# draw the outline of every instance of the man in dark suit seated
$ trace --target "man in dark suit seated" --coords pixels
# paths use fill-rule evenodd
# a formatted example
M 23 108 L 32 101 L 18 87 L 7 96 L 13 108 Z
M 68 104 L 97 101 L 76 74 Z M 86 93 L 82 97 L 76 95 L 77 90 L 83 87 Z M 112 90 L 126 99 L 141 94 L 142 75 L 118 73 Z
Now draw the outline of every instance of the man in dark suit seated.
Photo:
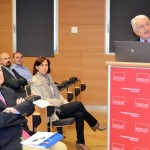
M 0 150 L 11 150 L 15 149 L 16 150 L 20 150 L 22 149 L 22 145 L 20 144 L 21 140 L 20 137 L 25 135 L 29 136 L 30 133 L 27 126 L 27 121 L 24 116 L 29 115 L 34 112 L 34 106 L 32 102 L 30 101 L 26 101 L 22 98 L 18 99 L 17 100 L 16 94 L 12 89 L 5 86 L 3 88 L 1 85 L 2 85 L 4 80 L 2 72 L 0 68 L 0 133 L 1 134 L 0 139 Z
M 0 149 L 1 150 L 38 150 L 38 148 L 31 147 L 23 145 L 23 147 L 20 143 L 22 139 L 25 139 L 29 137 L 31 133 L 28 128 L 27 123 L 25 116 L 27 116 L 33 113 L 34 111 L 34 106 L 32 102 L 32 101 L 21 98 L 17 99 L 16 94 L 11 88 L 5 86 L 3 87 L 1 86 L 3 83 L 4 82 L 3 73 L 0 66 Z M 59 150 L 59 149 L 63 150 L 67 150 L 67 148 L 65 144 L 59 141 L 56 144 L 49 148 L 49 150 Z
M 133 31 L 138 37 L 138 41 L 143 42 L 150 42 L 150 21 L 148 17 L 144 15 L 137 15 L 139 16 L 135 16 L 131 21 L 131 24 Z
M 2 69 L 4 77 L 4 81 L 3 85 L 4 85 L 13 89 L 16 93 L 18 98 L 23 97 L 23 98 L 26 97 L 26 92 L 25 94 L 24 86 L 27 85 L 27 80 L 18 74 L 15 70 L 16 69 L 12 69 L 11 66 L 11 59 L 9 54 L 5 52 L 0 55 L 0 60 L 2 65 Z

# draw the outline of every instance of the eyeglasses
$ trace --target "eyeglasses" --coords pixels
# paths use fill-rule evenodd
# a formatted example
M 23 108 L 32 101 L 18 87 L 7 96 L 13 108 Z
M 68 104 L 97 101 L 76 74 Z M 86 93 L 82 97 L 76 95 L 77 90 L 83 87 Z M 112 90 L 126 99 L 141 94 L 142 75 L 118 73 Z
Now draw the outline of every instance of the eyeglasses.
M 146 23 L 141 25 L 137 27 L 137 29 L 142 30 L 144 30 L 145 27 L 149 27 L 150 26 L 150 22 L 146 22 Z

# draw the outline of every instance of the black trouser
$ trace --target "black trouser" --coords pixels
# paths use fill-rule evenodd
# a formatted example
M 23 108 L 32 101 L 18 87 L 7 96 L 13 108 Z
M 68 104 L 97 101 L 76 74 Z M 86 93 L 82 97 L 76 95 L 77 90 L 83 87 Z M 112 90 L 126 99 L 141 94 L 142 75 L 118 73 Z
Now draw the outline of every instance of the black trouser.
M 61 112 L 57 114 L 60 119 L 68 117 L 74 117 L 76 121 L 76 125 L 77 137 L 77 143 L 85 144 L 84 135 L 84 120 L 88 123 L 90 127 L 94 127 L 97 123 L 97 120 L 88 112 L 87 111 L 84 106 L 80 101 L 76 101 L 78 102 L 71 102 L 67 104 L 62 105 L 60 108 Z
M 22 144 L 20 144 L 21 140 L 22 131 L 20 131 L 22 130 L 18 131 L 14 137 L 4 146 L 0 147 L 0 150 L 22 150 Z

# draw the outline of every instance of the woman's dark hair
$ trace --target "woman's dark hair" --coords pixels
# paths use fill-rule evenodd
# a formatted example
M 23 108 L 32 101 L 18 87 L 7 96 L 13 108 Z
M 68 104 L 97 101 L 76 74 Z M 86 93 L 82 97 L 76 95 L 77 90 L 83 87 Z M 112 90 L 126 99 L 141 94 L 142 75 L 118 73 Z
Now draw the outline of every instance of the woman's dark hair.
M 38 70 L 37 71 L 36 66 L 40 66 L 45 60 L 48 62 L 48 69 L 47 73 L 50 73 L 51 71 L 50 64 L 50 60 L 43 56 L 41 56 L 37 58 L 34 64 L 33 69 L 33 75 L 35 75 L 36 74 Z

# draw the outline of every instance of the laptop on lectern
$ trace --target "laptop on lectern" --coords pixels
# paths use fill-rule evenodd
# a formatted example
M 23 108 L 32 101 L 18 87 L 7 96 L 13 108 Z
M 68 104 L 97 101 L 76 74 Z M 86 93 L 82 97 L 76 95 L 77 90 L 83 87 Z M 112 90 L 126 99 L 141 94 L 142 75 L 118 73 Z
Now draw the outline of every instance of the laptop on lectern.
M 114 42 L 115 48 L 115 55 L 116 61 L 123 62 L 137 62 L 150 63 L 150 43 L 146 42 L 132 41 L 116 41 Z

